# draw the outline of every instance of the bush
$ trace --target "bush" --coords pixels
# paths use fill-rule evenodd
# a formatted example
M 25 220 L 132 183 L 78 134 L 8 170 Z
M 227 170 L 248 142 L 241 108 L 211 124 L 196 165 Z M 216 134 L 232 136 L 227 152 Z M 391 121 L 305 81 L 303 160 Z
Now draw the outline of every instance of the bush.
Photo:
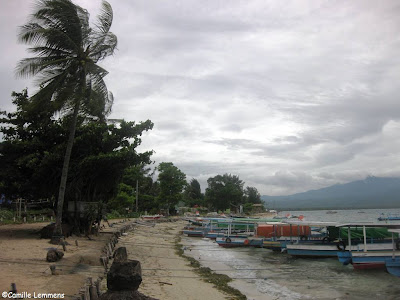
M 0 218 L 3 218 L 3 220 L 12 220 L 14 216 L 14 212 L 9 210 L 1 209 L 0 212 Z
M 115 219 L 121 218 L 125 217 L 123 216 L 116 210 L 112 210 L 111 212 L 107 214 L 107 219 Z

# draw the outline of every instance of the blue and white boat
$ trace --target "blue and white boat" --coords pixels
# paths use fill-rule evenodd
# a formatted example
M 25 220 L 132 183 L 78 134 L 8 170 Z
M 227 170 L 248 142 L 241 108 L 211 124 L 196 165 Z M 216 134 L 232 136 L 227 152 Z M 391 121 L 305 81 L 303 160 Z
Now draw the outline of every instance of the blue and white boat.
M 392 233 L 392 240 L 387 239 L 390 232 L 387 228 L 400 228 L 400 224 L 396 225 L 392 224 L 391 225 L 379 223 L 367 222 L 369 223 L 352 223 L 339 225 L 338 227 L 348 227 L 348 249 L 345 251 L 338 251 L 337 254 L 340 262 L 346 265 L 351 263 L 355 269 L 372 269 L 385 268 L 385 261 L 391 255 L 399 256 L 400 251 L 393 250 L 394 233 Z M 357 244 L 357 249 L 354 249 L 354 245 L 352 245 L 352 232 L 351 228 L 355 227 L 362 228 L 363 236 L 363 243 Z M 373 229 L 378 237 L 372 238 Z M 378 238 L 380 234 L 382 238 Z M 366 243 L 368 239 L 369 243 Z
M 400 256 L 396 255 L 396 250 L 400 250 L 400 241 L 398 238 L 397 242 L 394 237 L 395 234 L 400 235 L 400 230 L 398 229 L 391 229 L 393 230 L 388 230 L 393 234 L 392 238 L 392 242 L 393 248 L 392 256 L 385 259 L 385 263 L 386 269 L 389 273 L 395 276 L 400 277 Z
M 333 242 L 334 239 L 329 236 L 329 228 L 333 228 L 339 224 L 336 222 L 315 222 L 293 221 L 285 221 L 292 226 L 308 226 L 325 230 L 312 231 L 310 237 L 309 235 L 305 241 L 305 239 L 301 239 L 286 241 L 282 243 L 282 250 L 286 250 L 286 252 L 290 255 L 298 257 L 336 257 L 339 245 L 338 242 Z M 295 227 L 293 231 L 296 231 Z
M 400 215 L 398 214 L 386 214 L 386 216 L 383 212 L 379 218 L 378 216 L 378 220 L 381 221 L 400 221 Z

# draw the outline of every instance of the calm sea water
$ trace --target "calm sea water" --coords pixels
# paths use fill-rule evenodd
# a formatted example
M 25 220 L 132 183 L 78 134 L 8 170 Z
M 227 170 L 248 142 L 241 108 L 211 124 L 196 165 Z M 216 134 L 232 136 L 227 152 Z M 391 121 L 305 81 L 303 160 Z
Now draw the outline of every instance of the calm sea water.
M 237 248 L 227 249 L 219 247 L 215 242 L 207 239 L 183 237 L 183 243 L 190 246 L 191 251 L 187 250 L 185 253 L 192 256 L 201 262 L 203 266 L 209 267 L 219 273 L 226 274 L 234 279 L 231 285 L 238 289 L 250 299 L 363 299 L 400 299 L 400 278 L 391 275 L 382 270 L 354 270 L 351 265 L 344 266 L 335 258 L 315 259 L 293 258 L 289 255 L 282 253 L 276 253 L 266 249 L 248 248 Z M 331 214 L 326 211 L 290 211 L 292 215 L 304 215 L 307 221 L 336 221 L 340 222 L 359 221 L 376 221 L 381 213 L 400 214 L 400 209 L 380 210 L 362 209 L 364 210 L 337 210 L 337 213 Z M 280 212 L 279 216 L 284 216 L 289 212 Z

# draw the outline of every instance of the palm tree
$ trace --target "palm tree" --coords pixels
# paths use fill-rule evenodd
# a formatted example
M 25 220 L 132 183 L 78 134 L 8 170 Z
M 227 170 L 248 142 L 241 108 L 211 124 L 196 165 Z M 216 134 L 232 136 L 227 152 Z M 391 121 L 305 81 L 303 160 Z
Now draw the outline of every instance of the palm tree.
M 89 15 L 88 11 L 74 4 L 69 0 L 39 0 L 29 22 L 20 28 L 19 38 L 22 43 L 33 45 L 29 50 L 35 56 L 21 60 L 16 69 L 17 76 L 36 76 L 40 89 L 31 99 L 31 105 L 36 109 L 43 107 L 51 108 L 55 112 L 61 112 L 65 115 L 72 115 L 68 140 L 64 160 L 58 196 L 56 224 L 54 234 L 53 243 L 62 236 L 62 213 L 67 180 L 69 163 L 73 145 L 78 115 L 94 116 L 104 120 L 110 108 L 113 99 L 112 94 L 108 92 L 104 79 L 108 72 L 96 64 L 114 52 L 117 44 L 117 38 L 110 30 L 114 13 L 109 3 L 103 1 L 101 12 L 93 28 L 89 24 Z

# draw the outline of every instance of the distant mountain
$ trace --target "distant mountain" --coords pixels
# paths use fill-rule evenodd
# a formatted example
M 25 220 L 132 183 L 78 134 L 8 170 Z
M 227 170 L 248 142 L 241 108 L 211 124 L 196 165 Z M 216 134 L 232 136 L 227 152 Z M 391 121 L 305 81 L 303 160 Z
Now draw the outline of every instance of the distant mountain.
M 301 193 L 285 196 L 262 196 L 261 199 L 265 202 L 268 209 L 291 210 L 314 209 L 336 209 L 381 208 L 400 208 L 400 178 L 390 178 L 374 177 L 370 176 L 363 180 L 356 181 L 345 184 L 339 184 L 317 190 L 313 190 Z

